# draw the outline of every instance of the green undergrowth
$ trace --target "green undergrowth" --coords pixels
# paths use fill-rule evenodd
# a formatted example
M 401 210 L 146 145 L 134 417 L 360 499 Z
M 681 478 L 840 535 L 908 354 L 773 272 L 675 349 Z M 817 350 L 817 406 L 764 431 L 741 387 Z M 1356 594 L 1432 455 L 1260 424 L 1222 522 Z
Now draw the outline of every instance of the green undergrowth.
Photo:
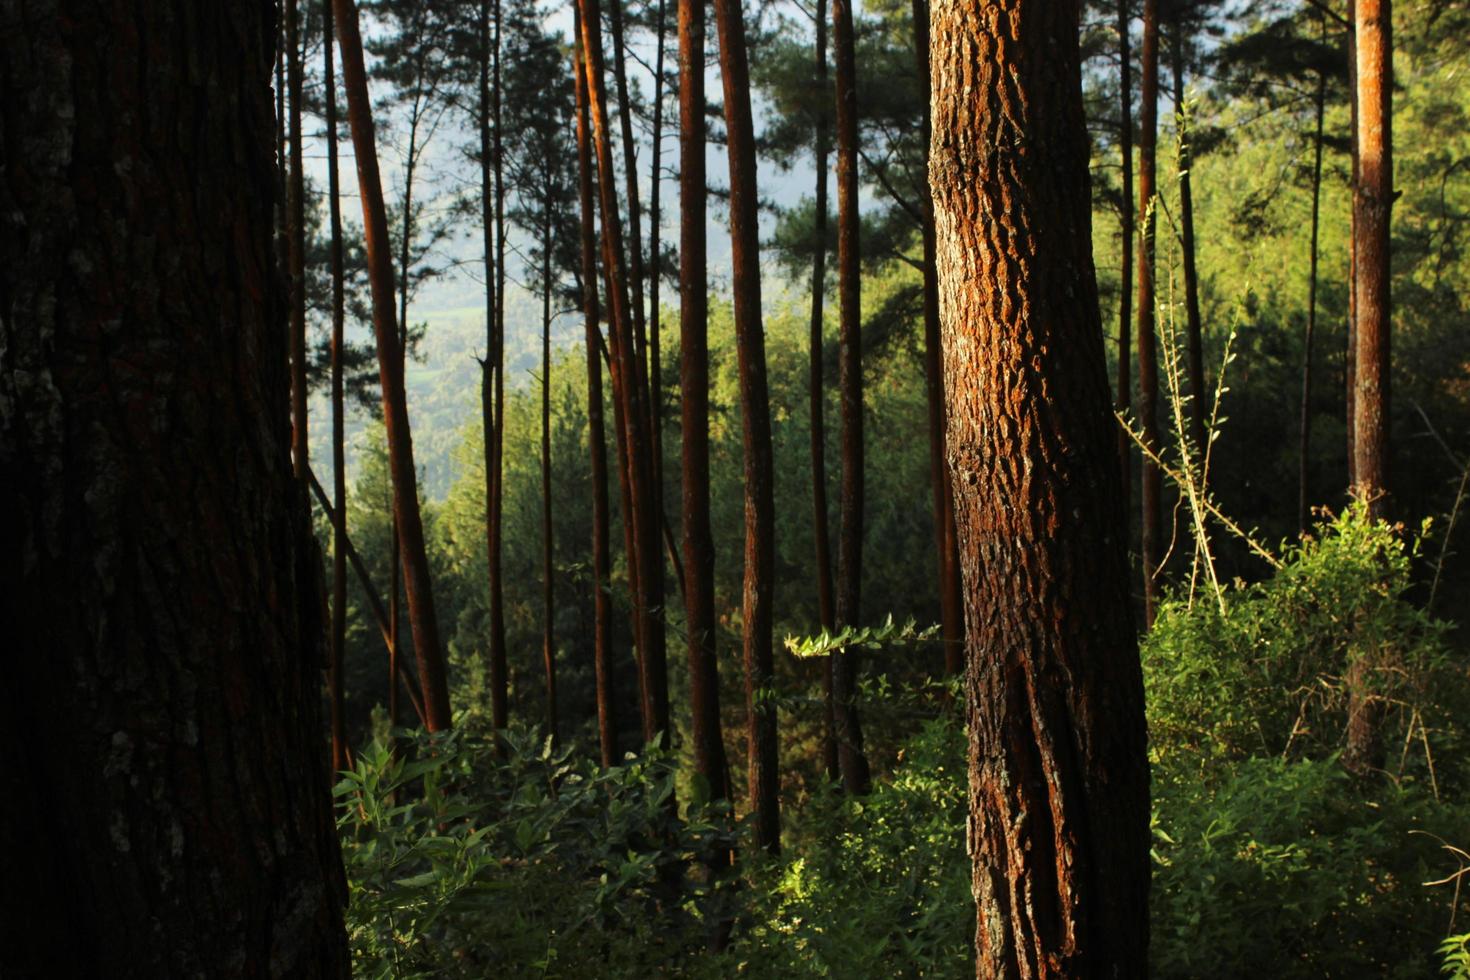
M 380 740 L 337 785 L 339 822 L 351 891 L 349 924 L 357 971 L 368 977 L 958 977 L 973 976 L 964 735 L 952 700 L 934 691 L 899 693 L 874 685 L 919 718 L 870 795 L 855 801 L 817 784 L 783 800 L 784 851 L 774 858 L 750 848 L 742 822 L 695 781 L 677 784 L 673 759 L 653 751 L 602 771 L 581 745 L 555 748 L 532 733 L 514 731 L 499 745 L 471 723 L 446 736 L 400 736 L 396 755 Z M 1165 603 L 1143 649 L 1151 728 L 1153 820 L 1152 959 L 1157 977 L 1470 977 L 1470 890 L 1457 888 L 1469 836 L 1466 665 L 1449 624 L 1425 613 L 1413 591 L 1414 540 L 1353 511 L 1288 549 L 1271 579 Z M 1377 707 L 1379 752 L 1376 769 L 1351 775 L 1340 762 L 1348 700 L 1344 678 L 1355 662 Z M 711 871 L 733 849 L 736 870 Z

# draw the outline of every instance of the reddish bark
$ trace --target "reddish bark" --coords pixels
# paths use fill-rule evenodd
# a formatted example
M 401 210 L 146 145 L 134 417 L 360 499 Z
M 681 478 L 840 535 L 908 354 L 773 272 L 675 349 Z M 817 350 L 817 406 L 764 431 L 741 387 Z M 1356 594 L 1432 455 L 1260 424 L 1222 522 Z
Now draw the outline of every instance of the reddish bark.
M 1091 249 L 1088 138 L 1082 110 L 1077 0 L 937 0 L 934 4 L 932 180 L 935 200 L 945 372 L 950 401 L 948 443 L 965 586 L 970 788 L 969 840 L 977 905 L 976 976 L 985 979 L 1147 976 L 1149 807 L 1141 667 L 1128 602 L 1122 504 Z
M 750 103 L 750 83 L 741 0 L 714 0 L 725 108 L 730 179 L 730 211 L 734 312 L 743 430 L 743 455 L 745 538 L 742 612 L 744 627 L 743 650 L 747 715 L 748 795 L 754 822 L 756 844 L 772 854 L 780 850 L 779 779 L 776 708 L 767 696 L 774 684 L 772 640 L 775 548 L 774 541 L 773 453 L 762 319 L 755 136 Z
M 404 575 L 415 654 L 430 731 L 448 729 L 452 723 L 446 674 L 439 637 L 421 515 L 418 502 L 412 440 L 407 412 L 401 351 L 394 307 L 394 272 L 388 244 L 387 222 L 378 168 L 371 104 L 369 99 L 356 6 L 353 0 L 333 0 L 364 218 L 365 239 L 393 495 L 393 507 L 403 551 Z

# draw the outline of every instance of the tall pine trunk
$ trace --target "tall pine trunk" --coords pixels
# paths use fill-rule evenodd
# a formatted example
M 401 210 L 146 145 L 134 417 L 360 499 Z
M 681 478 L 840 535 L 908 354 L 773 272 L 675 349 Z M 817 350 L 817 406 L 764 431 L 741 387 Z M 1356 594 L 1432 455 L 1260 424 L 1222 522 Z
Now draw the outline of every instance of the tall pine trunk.
M 1147 976 L 1149 805 L 1141 668 L 1129 608 L 1121 494 L 1091 250 L 1088 139 L 1082 110 L 1077 0 L 934 0 L 932 177 L 939 241 L 941 314 L 950 409 L 948 439 L 965 587 L 970 793 L 969 842 L 977 907 L 976 976 L 984 979 Z
M 662 160 L 665 45 L 667 0 L 659 0 L 655 25 L 656 49 L 654 72 L 654 108 L 652 134 L 649 251 L 649 307 L 648 318 L 649 340 L 649 406 L 653 471 L 652 487 L 653 507 L 662 535 L 666 534 L 671 560 L 676 566 L 677 580 L 683 582 L 664 506 L 664 462 L 662 414 L 663 398 L 661 350 L 660 282 L 661 262 L 661 166 Z
M 1178 143 L 1181 263 L 1185 297 L 1187 343 L 1186 368 L 1190 396 L 1189 437 L 1198 453 L 1203 453 L 1206 447 L 1206 393 L 1204 385 L 1202 321 L 1200 306 L 1192 186 L 1191 122 L 1185 108 L 1185 40 L 1183 23 L 1176 20 L 1172 69 L 1173 94 Z
M 329 655 L 329 693 L 332 767 L 338 772 L 351 766 L 351 757 L 345 730 L 345 666 L 347 530 L 346 526 L 344 362 L 343 355 L 345 317 L 344 252 L 340 204 L 340 187 L 333 13 L 331 0 L 322 0 L 325 120 L 328 155 L 328 190 L 331 278 L 331 387 L 333 490 L 333 591 Z M 396 688 L 396 678 L 390 675 L 389 686 Z
M 1139 386 L 1139 424 L 1145 448 L 1159 452 L 1157 408 L 1159 390 L 1155 320 L 1155 257 L 1158 72 L 1159 68 L 1157 0 L 1144 0 L 1141 80 L 1138 193 L 1139 220 L 1142 225 L 1138 254 L 1137 347 Z M 1145 455 L 1142 461 L 1141 497 L 1142 501 L 1141 548 L 1146 627 L 1153 624 L 1159 592 L 1158 572 L 1161 544 L 1161 506 L 1162 484 L 1160 468 Z
M 353 0 L 333 0 L 364 218 L 365 238 L 393 496 L 393 507 L 403 552 L 404 576 L 413 641 L 428 728 L 433 732 L 452 726 L 447 681 L 434 606 L 432 586 L 417 492 L 412 442 L 405 395 L 403 363 L 394 311 L 394 278 L 369 97 L 356 6 Z
M 1131 338 L 1134 252 L 1137 246 L 1135 239 L 1135 209 L 1133 193 L 1133 141 L 1131 47 L 1131 0 L 1118 0 L 1117 21 L 1120 66 L 1119 139 L 1121 166 L 1120 250 L 1119 307 L 1116 372 L 1115 410 L 1123 418 L 1131 418 L 1132 400 L 1131 364 L 1133 355 Z M 1126 512 L 1131 506 L 1132 440 L 1128 432 L 1120 427 L 1118 433 L 1118 448 L 1122 494 Z
M 1313 384 L 1313 355 L 1316 325 L 1319 255 L 1320 206 L 1323 161 L 1325 105 L 1328 78 L 1325 70 L 1319 70 L 1315 101 L 1314 157 L 1313 161 L 1307 316 L 1303 340 L 1301 409 L 1300 414 L 1298 494 L 1298 529 L 1305 534 L 1310 522 L 1310 488 L 1309 484 L 1312 388 Z M 1325 44 L 1325 18 L 1322 24 L 1323 40 Z
M 553 529 L 551 482 L 551 411 L 550 396 L 551 374 L 551 345 L 550 341 L 552 276 L 551 261 L 554 242 L 551 205 L 553 190 L 550 186 L 544 188 L 545 210 L 543 214 L 541 279 L 542 291 L 541 465 L 542 555 L 542 573 L 543 625 L 542 648 L 546 690 L 546 711 L 548 734 L 555 740 L 559 734 L 559 724 L 556 677 L 554 616 Z
M 712 800 L 726 797 L 728 770 L 722 732 L 716 636 L 716 619 L 709 452 L 709 388 L 706 213 L 705 38 L 704 0 L 678 0 L 680 161 L 680 394 L 682 438 L 682 518 L 684 585 L 693 751 L 696 772 L 706 780 Z
M 579 6 L 573 10 L 576 19 L 575 66 L 576 129 L 580 220 L 580 256 L 583 295 L 584 335 L 588 382 L 588 434 L 592 503 L 592 553 L 594 628 L 594 674 L 601 764 L 607 768 L 618 762 L 615 672 L 611 656 L 610 545 L 606 447 L 603 416 L 600 317 L 597 278 L 594 202 L 585 61 L 582 50 Z
M 818 111 L 814 122 L 814 153 L 816 167 L 814 241 L 809 334 L 809 403 L 815 566 L 820 624 L 828 633 L 836 630 L 827 489 L 824 378 L 824 322 L 828 213 L 828 163 L 830 150 L 827 113 Z M 826 728 L 824 746 L 825 769 L 831 781 L 841 778 L 835 724 L 832 654 L 828 654 L 821 663 Z M 820 0 L 813 6 L 816 26 L 815 57 L 818 83 L 823 93 L 831 95 L 827 65 L 827 10 Z
M 286 55 L 289 92 L 288 138 L 290 150 L 287 215 L 287 248 L 289 281 L 292 445 L 293 471 L 297 479 L 304 483 L 309 460 L 307 401 L 305 286 L 304 172 L 302 126 L 303 67 L 301 62 L 300 14 L 297 0 L 286 0 Z
M 945 400 L 939 319 L 937 263 L 932 194 L 926 181 L 920 189 L 919 208 L 922 219 L 923 267 L 924 357 L 930 452 L 930 474 L 939 576 L 941 622 L 946 671 L 953 676 L 964 672 L 963 612 L 952 492 L 945 456 Z M 930 62 L 929 0 L 912 0 L 915 42 L 923 108 L 922 137 L 924 174 L 928 172 L 928 148 L 932 130 L 929 91 Z
M 841 413 L 841 456 L 839 554 L 837 572 L 836 617 L 840 627 L 860 626 L 864 493 L 863 408 L 860 289 L 859 198 L 857 159 L 858 136 L 853 17 L 850 0 L 833 0 L 832 9 L 835 65 L 838 209 L 839 328 L 839 389 Z M 858 652 L 853 649 L 840 652 L 832 661 L 835 734 L 842 780 L 848 793 L 867 793 L 870 779 L 856 703 L 858 667 Z
M 743 649 L 747 719 L 748 793 L 757 846 L 773 854 L 780 850 L 779 779 L 776 706 L 769 694 L 775 682 L 772 645 L 775 553 L 774 530 L 774 464 L 762 318 L 755 132 L 752 116 L 745 30 L 740 0 L 714 0 L 725 108 L 730 179 L 730 215 L 734 312 L 743 436 L 744 515 Z
M 192 1 L 5 4 L 0 53 L 5 178 L 0 183 L 0 527 L 0 612 L 7 627 L 6 682 L 0 690 L 0 730 L 8 750 L 0 781 L 0 972 L 17 977 L 203 976 L 223 973 L 346 978 L 351 964 L 342 922 L 346 894 L 322 749 L 321 684 L 325 633 L 305 481 L 292 476 L 288 296 L 274 234 L 278 189 L 270 90 L 274 18 L 268 3 L 220 2 L 206 18 Z

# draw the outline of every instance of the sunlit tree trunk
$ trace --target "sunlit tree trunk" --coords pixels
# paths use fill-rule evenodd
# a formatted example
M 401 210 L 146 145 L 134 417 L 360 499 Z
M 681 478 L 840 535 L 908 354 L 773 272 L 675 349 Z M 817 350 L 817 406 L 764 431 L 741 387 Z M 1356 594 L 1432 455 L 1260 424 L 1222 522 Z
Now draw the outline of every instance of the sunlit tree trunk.
M 982 979 L 1147 977 L 1150 812 L 1141 669 L 1128 600 L 1122 502 L 1091 248 L 1088 138 L 1082 110 L 1077 0 L 934 0 L 932 181 L 935 201 L 946 388 L 950 401 L 948 440 L 965 588 L 970 795 L 969 842 L 977 907 L 976 976 Z
M 342 920 L 346 894 L 322 749 L 323 612 L 305 482 L 292 475 L 288 295 L 274 236 L 278 182 L 270 94 L 275 19 L 269 4 L 224 0 L 203 16 L 193 1 L 0 3 L 0 114 L 5 158 L 0 203 L 0 609 L 7 630 L 0 719 L 7 755 L 0 776 L 0 972 L 9 977 L 154 977 L 238 975 L 347 978 L 351 967 Z
M 863 408 L 860 293 L 859 195 L 857 163 L 858 137 L 853 19 L 850 0 L 833 0 L 832 9 L 836 79 L 836 113 L 838 216 L 839 326 L 839 388 L 841 411 L 841 498 L 836 600 L 836 618 L 841 627 L 860 626 L 864 493 Z M 858 665 L 857 649 L 845 650 L 832 659 L 834 726 L 842 781 L 847 792 L 862 794 L 869 789 L 870 776 L 856 704 Z
M 780 850 L 779 778 L 776 707 L 769 695 L 774 682 L 772 642 L 775 550 L 774 535 L 773 452 L 762 318 L 755 135 L 750 102 L 750 81 L 741 0 L 714 0 L 725 108 L 730 179 L 730 212 L 734 314 L 742 416 L 745 535 L 743 599 L 743 650 L 747 715 L 748 796 L 757 846 L 773 854 Z
M 448 687 L 433 600 L 432 587 L 418 499 L 412 442 L 407 411 L 402 357 L 394 307 L 394 278 L 365 69 L 356 7 L 353 0 L 333 0 L 364 218 L 365 237 L 390 469 L 393 487 L 393 507 L 399 529 L 397 537 L 402 546 L 410 624 L 429 729 L 437 731 L 451 727 Z

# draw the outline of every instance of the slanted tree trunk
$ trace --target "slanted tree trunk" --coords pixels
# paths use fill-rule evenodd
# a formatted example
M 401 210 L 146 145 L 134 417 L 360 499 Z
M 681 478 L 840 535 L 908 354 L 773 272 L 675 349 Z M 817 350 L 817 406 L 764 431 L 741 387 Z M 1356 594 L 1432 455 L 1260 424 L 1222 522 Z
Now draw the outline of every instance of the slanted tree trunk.
M 750 102 L 750 83 L 741 0 L 714 0 L 726 121 L 730 182 L 730 212 L 734 314 L 742 416 L 745 537 L 743 599 L 743 649 L 747 716 L 748 796 L 754 823 L 756 845 L 773 854 L 780 850 L 779 777 L 776 707 L 766 695 L 774 684 L 772 640 L 774 568 L 774 468 L 762 318 L 755 135 Z
M 1159 66 L 1157 0 L 1144 0 L 1139 143 L 1139 219 L 1142 225 L 1138 258 L 1137 356 L 1140 393 L 1138 422 L 1145 446 L 1157 453 L 1159 448 L 1157 415 L 1158 383 L 1155 319 L 1155 259 L 1157 114 Z M 1153 626 L 1159 589 L 1158 572 L 1161 544 L 1161 507 L 1162 481 L 1159 467 L 1145 456 L 1142 462 L 1141 496 L 1142 502 L 1141 547 L 1146 626 Z
M 984 979 L 1147 976 L 1149 807 L 1142 678 L 1127 589 L 1122 503 L 1091 249 L 1088 144 L 1081 101 L 1077 0 L 934 0 L 932 179 L 936 212 L 946 387 L 950 398 L 948 441 L 965 586 L 970 793 L 969 842 L 977 907 L 976 976 Z
M 822 628 L 830 633 L 836 630 L 827 492 L 824 375 L 824 314 L 828 213 L 828 163 L 830 151 L 827 113 L 817 112 L 814 122 L 814 154 L 816 167 L 813 259 L 809 337 L 809 389 L 810 445 L 813 503 L 813 529 L 819 617 Z M 829 779 L 835 782 L 840 776 L 835 727 L 835 709 L 832 680 L 833 662 L 830 654 L 821 659 L 825 712 L 824 764 Z M 823 92 L 829 92 L 827 64 L 827 11 L 823 2 L 814 4 L 816 77 Z
M 648 418 L 636 348 L 633 312 L 628 297 L 628 279 L 623 258 L 625 252 L 615 178 L 601 39 L 599 0 L 577 0 L 581 6 L 581 26 L 586 64 L 590 113 L 597 157 L 604 241 L 604 253 L 612 312 L 610 333 L 615 401 L 621 408 L 620 441 L 627 482 L 631 524 L 629 564 L 637 567 L 634 595 L 643 695 L 644 739 L 666 741 L 669 736 L 667 674 L 662 623 L 663 588 L 662 563 L 659 547 L 661 527 L 652 506 L 651 488 L 652 472 Z
M 445 667 L 439 637 L 421 515 L 417 495 L 416 476 L 404 385 L 403 363 L 394 307 L 394 278 L 365 69 L 356 6 L 353 0 L 333 0 L 364 218 L 365 241 L 374 313 L 374 321 L 393 496 L 393 507 L 403 554 L 404 576 L 415 655 L 430 731 L 448 729 L 452 723 Z
M 329 656 L 329 693 L 332 767 L 337 772 L 352 766 L 345 725 L 344 659 L 345 655 L 347 531 L 346 526 L 344 363 L 343 358 L 345 314 L 344 259 L 338 163 L 338 136 L 333 13 L 331 0 L 322 0 L 325 116 L 328 151 L 328 189 L 331 277 L 331 389 L 333 485 L 333 591 Z M 390 687 L 396 687 L 396 678 L 390 674 Z
M 293 472 L 297 479 L 304 482 L 309 459 L 307 399 L 305 288 L 304 172 L 301 129 L 303 77 L 299 24 L 300 18 L 297 0 L 286 0 L 286 55 L 289 92 L 288 136 L 290 151 L 287 216 L 287 247 L 289 283 L 292 445 Z
M 601 764 L 607 768 L 618 762 L 615 674 L 611 656 L 611 604 L 608 592 L 610 573 L 609 512 L 600 348 L 601 344 L 591 154 L 585 66 L 582 48 L 579 7 L 575 9 L 575 82 L 582 289 L 588 383 L 588 433 L 592 503 L 592 552 L 594 627 L 594 670 Z
M 268 975 L 347 978 L 351 964 L 342 923 L 346 894 L 321 743 L 322 607 L 305 482 L 294 479 L 291 446 L 288 300 L 274 235 L 278 185 L 270 88 L 275 19 L 268 4 L 223 1 L 202 17 L 192 1 L 0 4 L 0 114 L 6 173 L 0 184 L 0 369 L 0 612 L 7 626 L 6 681 L 0 692 L 0 729 L 8 750 L 0 781 L 0 972 L 17 977 Z
M 1203 343 L 1196 250 L 1192 188 L 1192 159 L 1190 121 L 1185 110 L 1185 48 L 1187 43 L 1182 23 L 1176 20 L 1172 69 L 1173 95 L 1179 144 L 1178 153 L 1180 209 L 1180 233 L 1182 276 L 1185 290 L 1186 328 L 1187 337 L 1186 370 L 1191 399 L 1188 420 L 1190 438 L 1199 454 L 1206 450 L 1206 396 L 1203 367 Z
M 1121 181 L 1120 236 L 1121 240 L 1119 306 L 1115 404 L 1116 411 L 1124 418 L 1131 418 L 1132 400 L 1131 364 L 1133 355 L 1131 342 L 1133 257 L 1136 246 L 1133 186 L 1133 144 L 1131 46 L 1131 18 L 1132 0 L 1118 0 L 1119 81 L 1120 87 L 1119 109 L 1120 113 L 1119 140 L 1121 163 Z M 1126 511 L 1131 506 L 1132 440 L 1128 432 L 1120 427 L 1118 433 L 1118 448 L 1121 471 L 1122 496 Z
M 728 775 L 721 723 L 715 613 L 714 554 L 710 509 L 708 315 L 707 299 L 705 74 L 705 13 L 703 0 L 678 0 L 680 161 L 680 393 L 682 440 L 682 518 L 684 586 L 691 709 L 692 745 L 696 772 L 706 780 L 711 799 L 724 798 Z
M 922 218 L 925 373 L 930 445 L 930 472 L 938 563 L 942 634 L 947 672 L 955 676 L 964 673 L 963 611 L 952 494 L 945 456 L 945 401 L 939 319 L 936 244 L 931 191 L 926 181 L 920 189 L 919 208 Z M 931 112 L 929 100 L 929 0 L 913 0 L 912 6 L 923 110 L 922 136 L 924 173 L 928 168 L 928 147 L 931 135 Z
M 860 597 L 864 503 L 863 405 L 861 351 L 859 200 L 857 161 L 857 118 L 853 18 L 850 0 L 833 0 L 832 9 L 836 79 L 836 109 L 838 220 L 839 321 L 839 385 L 841 416 L 841 496 L 836 605 L 837 622 L 843 627 L 861 625 Z M 832 660 L 835 735 L 838 746 L 839 766 L 845 790 L 854 794 L 867 793 L 870 779 L 856 704 L 858 665 L 856 649 L 842 652 Z
M 1301 416 L 1299 444 L 1298 515 L 1299 530 L 1305 534 L 1310 522 L 1310 488 L 1309 484 L 1311 408 L 1313 376 L 1313 353 L 1316 323 L 1319 252 L 1320 203 L 1323 160 L 1325 104 L 1328 77 L 1325 70 L 1319 70 L 1315 101 L 1314 159 L 1313 168 L 1307 316 L 1303 341 Z M 1325 43 L 1325 18 L 1322 18 L 1322 34 Z

